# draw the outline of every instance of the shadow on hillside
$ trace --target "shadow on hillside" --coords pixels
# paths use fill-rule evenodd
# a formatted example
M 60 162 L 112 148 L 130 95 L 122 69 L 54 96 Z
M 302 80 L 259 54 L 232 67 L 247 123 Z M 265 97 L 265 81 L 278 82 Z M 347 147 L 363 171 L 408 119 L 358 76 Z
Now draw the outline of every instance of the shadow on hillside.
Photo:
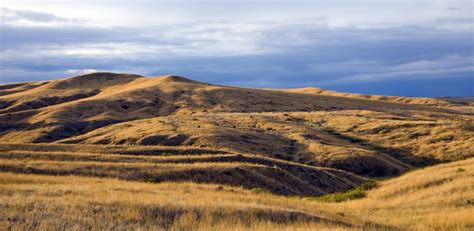
M 342 134 L 334 130 L 326 129 L 325 131 L 331 134 L 339 139 L 345 140 L 355 144 L 363 147 L 366 149 L 372 150 L 377 152 L 386 154 L 396 159 L 401 161 L 414 167 L 423 167 L 443 162 L 433 157 L 425 156 L 417 156 L 412 154 L 409 150 L 405 149 L 386 147 L 377 144 L 371 143 L 366 140 Z
M 38 99 L 34 99 L 26 101 L 17 102 L 13 100 L 8 101 L 0 100 L 0 114 L 4 114 L 9 113 L 24 111 L 35 109 L 38 109 L 55 105 L 74 101 L 90 97 L 97 95 L 101 91 L 95 90 L 92 91 L 79 93 L 71 95 L 61 96 L 54 96 L 42 97 Z
M 43 124 L 43 123 L 30 124 L 26 123 L 6 124 L 0 125 L 0 137 L 7 134 L 11 132 L 19 131 L 27 133 L 29 132 L 34 133 L 36 129 L 44 129 L 36 138 L 31 141 L 34 143 L 47 143 L 56 141 L 64 139 L 83 134 L 96 129 L 99 128 L 116 123 L 123 122 L 116 120 L 99 120 L 97 121 L 86 121 L 74 122 L 52 123 Z M 30 137 L 34 135 L 31 133 Z
M 46 84 L 50 82 L 44 82 L 38 83 L 38 82 L 34 84 L 26 83 L 22 83 L 10 84 L 0 85 L 0 96 L 3 96 L 13 94 L 20 92 L 24 92 L 32 89 L 37 88 Z

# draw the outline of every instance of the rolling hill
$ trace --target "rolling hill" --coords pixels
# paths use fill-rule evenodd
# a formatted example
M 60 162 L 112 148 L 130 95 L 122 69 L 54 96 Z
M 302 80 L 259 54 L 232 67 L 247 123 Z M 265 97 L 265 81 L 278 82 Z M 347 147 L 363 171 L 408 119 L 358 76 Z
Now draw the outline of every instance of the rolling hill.
M 471 199 L 474 189 L 461 183 L 471 183 L 474 152 L 474 107 L 469 103 L 447 99 L 415 98 L 388 96 L 373 96 L 335 92 L 316 88 L 288 89 L 256 89 L 208 84 L 177 76 L 146 77 L 133 74 L 93 73 L 59 80 L 0 85 L 0 179 L 1 207 L 7 208 L 8 220 L 0 220 L 1 224 L 19 228 L 82 227 L 160 227 L 178 229 L 195 225 L 205 227 L 223 225 L 222 221 L 235 223 L 236 227 L 266 229 L 296 227 L 397 229 L 412 226 L 422 228 L 464 228 L 473 226 L 465 218 L 473 209 L 463 202 Z M 373 180 L 388 179 L 367 194 L 367 198 L 340 203 L 321 202 L 318 198 L 359 189 Z M 439 209 L 458 214 L 460 223 L 432 221 L 417 226 L 414 219 L 435 219 L 442 215 Z M 60 211 L 69 213 L 58 218 L 46 216 L 40 221 L 24 212 L 37 200 L 36 214 L 56 214 Z M 434 196 L 435 190 L 454 195 L 445 203 L 439 203 L 443 198 Z M 100 213 L 99 220 L 83 219 L 77 211 L 87 214 Z M 151 197 L 155 194 L 169 201 L 182 201 L 176 204 L 167 204 Z M 71 208 L 63 204 L 72 197 L 76 200 Z M 191 205 L 200 195 L 208 201 Z M 141 194 L 143 198 L 126 200 L 134 193 Z M 61 202 L 49 204 L 56 195 Z M 415 207 L 401 204 L 409 200 Z M 217 203 L 208 203 L 214 195 Z M 390 218 L 390 212 L 400 219 Z M 249 208 L 245 201 L 251 201 Z
M 21 143 L 65 143 L 74 144 L 187 146 L 229 150 L 238 153 L 252 154 L 316 166 L 336 168 L 367 176 L 384 176 L 397 175 L 411 168 L 439 162 L 462 159 L 474 155 L 473 145 L 474 141 L 472 115 L 452 109 L 459 105 L 444 100 L 391 97 L 385 99 L 332 93 L 301 90 L 251 89 L 206 84 L 176 76 L 168 76 L 149 78 L 136 75 L 105 73 L 97 73 L 47 82 L 3 85 L 0 100 L 0 142 Z

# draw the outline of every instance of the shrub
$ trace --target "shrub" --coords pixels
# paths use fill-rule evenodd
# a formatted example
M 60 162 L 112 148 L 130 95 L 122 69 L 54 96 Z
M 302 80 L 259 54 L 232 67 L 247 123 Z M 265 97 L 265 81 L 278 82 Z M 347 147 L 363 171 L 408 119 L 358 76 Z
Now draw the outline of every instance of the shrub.
M 367 191 L 377 187 L 377 183 L 374 181 L 369 181 L 353 189 L 346 192 L 330 194 L 319 197 L 317 199 L 322 201 L 329 202 L 341 202 L 350 200 L 359 199 L 365 197 L 367 193 Z

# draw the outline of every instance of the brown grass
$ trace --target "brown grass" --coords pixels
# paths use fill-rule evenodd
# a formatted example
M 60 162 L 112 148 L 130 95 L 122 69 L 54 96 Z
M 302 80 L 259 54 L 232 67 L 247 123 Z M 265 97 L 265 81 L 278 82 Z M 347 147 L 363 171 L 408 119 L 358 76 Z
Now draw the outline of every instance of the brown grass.
M 320 89 L 252 89 L 205 84 L 176 76 L 149 78 L 128 74 L 94 73 L 66 79 L 43 82 L 0 85 L 0 227 L 14 230 L 33 229 L 151 229 L 162 228 L 170 230 L 211 229 L 291 230 L 306 229 L 474 229 L 474 224 L 469 218 L 473 215 L 474 111 L 473 104 L 440 99 L 372 96 L 332 92 Z M 379 187 L 368 192 L 358 187 L 369 179 L 376 180 L 390 178 L 394 179 L 376 183 Z M 324 203 L 319 196 L 349 190 L 353 191 L 324 197 L 342 201 L 353 198 L 365 198 L 337 203 Z M 446 162 L 453 163 L 427 167 Z
M 101 128 L 89 133 L 60 141 L 66 143 L 105 144 L 130 144 L 134 145 L 163 144 L 181 146 L 208 147 L 216 149 L 227 149 L 236 152 L 256 154 L 313 165 L 337 168 L 368 176 L 388 176 L 397 175 L 417 166 L 424 166 L 442 161 L 463 159 L 474 155 L 474 132 L 466 128 L 468 116 L 436 118 L 429 114 L 418 114 L 407 116 L 386 113 L 366 111 L 339 111 L 337 112 L 299 112 L 277 113 L 226 113 L 199 115 L 187 115 L 171 116 L 121 123 Z
M 309 166 L 300 164 L 252 155 L 234 154 L 223 154 L 216 152 L 189 155 L 185 155 L 186 151 L 197 151 L 191 149 L 179 148 L 173 149 L 169 147 L 124 148 L 122 153 L 117 153 L 113 146 L 109 149 L 103 146 L 49 145 L 18 145 L 11 144 L 3 146 L 3 151 L 0 150 L 0 171 L 55 175 L 77 175 L 116 178 L 135 181 L 160 182 L 174 182 L 189 181 L 201 183 L 212 183 L 244 187 L 248 189 L 260 189 L 283 195 L 301 195 L 314 196 L 343 191 L 350 189 L 364 182 L 365 179 L 340 170 Z M 170 151 L 170 153 L 157 153 L 151 155 L 150 151 L 160 151 L 160 149 Z M 169 155 L 173 153 L 179 153 L 180 149 L 184 152 L 180 155 Z M 143 151 L 148 151 L 147 155 L 143 155 Z M 86 150 L 96 151 L 91 153 Z
M 474 199 L 474 158 L 419 170 L 395 179 L 382 182 L 379 187 L 369 192 L 367 198 L 339 203 L 327 203 L 307 198 L 283 197 L 226 186 L 186 183 L 165 183 L 157 184 L 130 182 L 110 179 L 69 176 L 42 176 L 4 173 L 0 174 L 0 203 L 4 214 L 0 221 L 1 226 L 16 229 L 79 229 L 88 228 L 153 229 L 160 227 L 175 230 L 190 228 L 203 230 L 234 229 L 268 230 L 279 229 L 338 229 L 370 227 L 381 229 L 385 228 L 461 230 L 473 228 L 474 222 L 471 218 L 474 211 L 474 206 L 466 201 Z
M 293 90 L 251 89 L 205 84 L 175 76 L 150 78 L 134 75 L 106 73 L 95 73 L 71 78 L 41 83 L 28 83 L 17 85 L 5 85 L 3 91 L 20 87 L 23 91 L 0 96 L 0 142 L 13 143 L 72 143 L 89 144 L 190 146 L 196 148 L 207 148 L 259 155 L 307 164 L 341 169 L 369 177 L 380 177 L 395 176 L 415 167 L 424 166 L 445 161 L 465 159 L 474 155 L 474 131 L 470 128 L 474 120 L 471 114 L 443 108 L 458 107 L 456 103 L 435 99 L 352 95 L 311 89 Z

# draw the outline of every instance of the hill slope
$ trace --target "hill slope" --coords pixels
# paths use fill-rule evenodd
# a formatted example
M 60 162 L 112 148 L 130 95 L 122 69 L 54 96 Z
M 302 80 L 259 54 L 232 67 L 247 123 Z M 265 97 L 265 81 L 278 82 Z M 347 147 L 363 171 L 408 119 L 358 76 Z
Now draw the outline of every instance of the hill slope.
M 0 201 L 3 207 L 0 226 L 15 229 L 27 229 L 86 228 L 111 229 L 119 227 L 127 229 L 198 229 L 202 230 L 227 229 L 231 225 L 234 230 L 271 230 L 320 229 L 343 230 L 352 229 L 469 230 L 474 228 L 474 207 L 472 200 L 474 196 L 474 159 L 467 160 L 431 167 L 409 173 L 398 178 L 382 182 L 379 187 L 369 192 L 366 198 L 339 203 L 321 202 L 312 198 L 282 197 L 256 191 L 250 191 L 234 187 L 203 184 L 174 183 L 151 184 L 108 179 L 71 176 L 46 176 L 0 173 Z
M 71 175 L 104 177 L 155 183 L 170 181 L 177 182 L 190 181 L 198 183 L 211 183 L 243 187 L 249 189 L 257 189 L 283 195 L 294 195 L 317 196 L 329 193 L 345 191 L 357 186 L 366 181 L 366 179 L 340 170 L 303 165 L 290 162 L 250 155 L 244 155 L 218 150 L 195 148 L 152 147 L 142 148 L 138 147 L 132 148 L 124 146 L 65 145 L 35 144 L 10 144 L 0 143 L 0 171 L 7 172 L 49 175 Z
M 474 155 L 474 120 L 472 115 L 450 109 L 458 105 L 443 100 L 394 97 L 383 98 L 321 91 L 316 92 L 310 89 L 279 90 L 265 89 L 250 89 L 206 84 L 175 76 L 149 78 L 135 75 L 106 73 L 95 73 L 67 79 L 19 85 L 4 85 L 0 99 L 0 141 L 19 143 L 49 143 L 155 145 L 188 146 L 227 149 L 240 153 L 247 153 L 292 161 L 310 165 L 336 168 L 367 176 L 384 176 L 397 175 L 411 168 L 446 161 L 463 159 Z M 7 93 L 8 89 L 18 89 L 15 93 Z
M 187 229 L 191 227 L 225 229 L 231 225 L 236 229 L 356 229 L 472 229 L 473 198 L 474 108 L 472 104 L 461 101 L 438 99 L 374 96 L 340 93 L 313 88 L 297 89 L 253 89 L 207 84 L 176 76 L 146 77 L 130 74 L 95 73 L 60 80 L 0 85 L 0 226 L 15 229 L 157 229 Z M 323 198 L 341 197 L 362 188 L 370 180 L 378 180 L 379 187 L 369 192 L 366 198 L 338 203 L 322 202 Z

